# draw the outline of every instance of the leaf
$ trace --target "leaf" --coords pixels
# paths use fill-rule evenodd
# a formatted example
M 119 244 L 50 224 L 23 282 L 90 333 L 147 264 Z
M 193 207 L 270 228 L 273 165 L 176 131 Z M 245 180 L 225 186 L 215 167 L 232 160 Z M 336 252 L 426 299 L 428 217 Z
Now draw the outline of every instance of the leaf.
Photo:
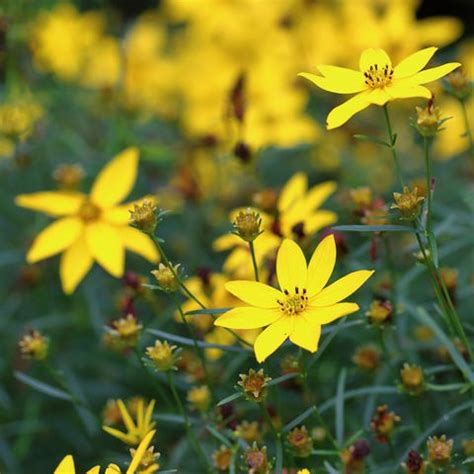
M 194 310 L 183 313 L 187 316 L 202 315 L 207 315 L 212 314 L 210 315 L 217 314 L 222 314 L 232 309 L 233 308 L 229 307 L 227 308 L 220 308 L 206 309 Z
M 404 232 L 415 233 L 418 231 L 416 229 L 408 226 L 396 225 L 340 225 L 338 226 L 333 226 L 332 229 L 334 230 L 352 232 Z
M 51 396 L 51 397 L 69 401 L 72 401 L 71 396 L 64 391 L 56 388 L 50 385 L 40 381 L 21 372 L 15 370 L 14 377 L 18 380 L 29 386 L 35 390 L 41 393 Z
M 217 407 L 222 406 L 235 400 L 242 397 L 243 395 L 243 393 L 239 392 L 237 392 L 221 400 L 217 403 Z
M 427 312 L 427 311 L 420 307 L 414 308 L 411 306 L 407 306 L 410 312 L 423 324 L 429 326 L 438 338 L 446 347 L 454 362 L 465 376 L 469 380 L 471 384 L 474 384 L 474 373 L 454 345 L 450 339 Z
M 223 444 L 229 448 L 232 448 L 232 445 L 228 439 L 226 438 L 213 427 L 209 425 L 207 425 L 206 428 L 213 436 Z
M 429 234 L 428 232 L 428 238 L 429 246 L 431 250 L 432 254 L 432 259 L 435 266 L 437 269 L 439 266 L 439 258 L 438 247 L 434 234 L 430 232 Z
M 299 373 L 290 373 L 281 376 L 275 379 L 273 379 L 269 382 L 268 382 L 267 386 L 273 386 L 283 382 L 299 376 Z
M 276 455 L 275 472 L 278 473 L 282 473 L 283 471 L 283 449 L 281 439 L 277 439 L 279 440 L 276 443 Z
M 335 468 L 333 468 L 331 464 L 330 464 L 326 461 L 324 461 L 324 466 L 326 470 L 329 474 L 339 474 L 339 470 L 338 472 Z
M 346 369 L 344 368 L 341 372 L 338 381 L 336 397 L 336 415 L 335 419 L 336 433 L 336 439 L 339 445 L 342 445 L 344 437 L 344 397 L 346 374 Z
M 428 383 L 427 382 L 426 386 L 429 390 L 441 392 L 446 391 L 462 391 L 466 389 L 466 388 L 469 389 L 470 385 L 471 384 L 461 383 L 457 383 L 441 385 Z
M 357 134 L 353 135 L 353 139 L 354 138 L 361 141 L 370 142 L 374 143 L 378 145 L 386 147 L 391 148 L 391 145 L 383 140 L 377 137 L 360 134 Z
M 317 410 L 317 406 L 312 406 L 284 426 L 282 431 L 287 432 L 291 430 L 302 423 L 302 422 L 310 416 Z

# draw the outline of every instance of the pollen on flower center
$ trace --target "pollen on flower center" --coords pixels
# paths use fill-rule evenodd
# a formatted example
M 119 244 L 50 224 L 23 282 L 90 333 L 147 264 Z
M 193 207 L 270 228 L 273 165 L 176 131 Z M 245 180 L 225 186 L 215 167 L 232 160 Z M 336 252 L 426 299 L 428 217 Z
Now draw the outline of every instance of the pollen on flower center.
M 307 291 L 305 288 L 301 289 L 297 287 L 295 287 L 294 293 L 290 293 L 288 290 L 284 289 L 284 294 L 286 295 L 286 299 L 284 301 L 280 300 L 277 300 L 278 305 L 279 305 L 282 312 L 289 316 L 293 316 L 303 312 L 306 308 L 308 302 Z
M 394 71 L 392 67 L 387 64 L 380 68 L 378 64 L 374 64 L 369 67 L 369 69 L 364 72 L 365 82 L 369 87 L 374 88 L 382 88 L 389 84 L 392 80 L 393 75 Z
M 100 209 L 94 204 L 89 201 L 85 201 L 81 206 L 78 213 L 80 218 L 84 221 L 89 222 L 97 219 L 100 215 Z

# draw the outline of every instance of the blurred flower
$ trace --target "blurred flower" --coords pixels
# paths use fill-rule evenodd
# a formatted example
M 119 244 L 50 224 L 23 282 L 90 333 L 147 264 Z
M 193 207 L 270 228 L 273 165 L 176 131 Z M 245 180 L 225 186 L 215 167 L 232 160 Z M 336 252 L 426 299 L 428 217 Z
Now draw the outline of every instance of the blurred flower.
M 179 351 L 175 351 L 177 346 L 172 345 L 170 346 L 167 341 L 161 342 L 160 340 L 156 340 L 154 346 L 148 347 L 146 349 L 146 354 L 153 363 L 154 367 L 159 371 L 167 371 L 175 369 L 175 364 L 179 355 Z
M 466 457 L 470 457 L 474 456 L 474 439 L 470 439 L 466 440 L 463 440 L 462 443 L 464 454 Z
M 24 98 L 20 99 L 13 99 L 0 105 L 0 136 L 3 135 L 6 139 L 10 139 L 14 141 L 26 139 L 30 135 L 34 125 L 43 115 L 43 110 L 40 104 L 35 101 L 31 98 Z
M 127 431 L 123 432 L 115 428 L 105 425 L 101 428 L 109 434 L 117 438 L 123 442 L 132 446 L 137 446 L 145 439 L 149 433 L 155 426 L 155 422 L 151 421 L 155 404 L 155 400 L 152 400 L 145 408 L 145 401 L 140 398 L 136 415 L 136 421 L 134 421 L 132 415 L 127 408 L 122 400 L 117 400 L 117 404 L 121 413 L 123 422 Z
M 179 273 L 179 264 L 173 266 L 174 273 L 168 266 L 163 264 L 164 263 L 159 263 L 157 270 L 153 270 L 150 272 L 155 278 L 158 284 L 162 290 L 166 292 L 171 293 L 175 292 L 179 287 L 179 283 L 175 275 Z
M 379 48 L 370 48 L 362 52 L 359 63 L 359 71 L 332 66 L 323 65 L 317 66 L 322 76 L 305 73 L 299 73 L 325 91 L 341 94 L 358 94 L 346 102 L 332 110 L 327 118 L 327 128 L 332 129 L 343 125 L 354 115 L 372 104 L 382 106 L 392 100 L 416 97 L 423 97 L 429 99 L 433 96 L 431 91 L 422 85 L 436 80 L 446 75 L 458 67 L 461 63 L 448 63 L 434 68 L 423 70 L 426 65 L 435 53 L 438 48 L 430 47 L 419 51 L 409 56 L 394 67 L 389 57 L 385 51 Z
M 380 354 L 376 347 L 371 345 L 358 347 L 351 360 L 360 368 L 368 371 L 372 371 L 376 370 L 379 366 L 380 360 Z
M 136 346 L 138 342 L 141 331 L 143 327 L 138 321 L 137 317 L 132 314 L 127 314 L 127 315 L 112 321 L 109 327 L 105 327 L 107 332 L 115 341 L 115 345 L 119 348 L 132 348 Z
M 47 338 L 37 330 L 32 330 L 27 333 L 23 335 L 20 339 L 18 343 L 21 353 L 24 358 L 29 358 L 37 360 L 45 360 L 48 354 L 49 344 L 49 339 Z
M 62 164 L 55 168 L 53 173 L 53 177 L 57 183 L 59 189 L 66 191 L 73 191 L 77 189 L 82 181 L 84 177 L 85 173 L 83 167 L 79 164 Z
M 160 466 L 156 461 L 160 458 L 160 453 L 154 451 L 154 447 L 152 446 L 146 449 L 141 457 L 140 461 L 136 467 L 136 474 L 152 474 L 156 472 Z M 130 453 L 132 457 L 132 461 L 136 455 L 140 456 L 140 446 L 136 449 L 130 447 Z
M 373 194 L 371 188 L 367 186 L 362 187 L 354 188 L 349 191 L 349 195 L 352 202 L 355 207 L 357 211 L 363 211 L 371 206 L 373 201 Z
M 444 130 L 440 128 L 449 118 L 441 119 L 441 112 L 439 107 L 435 106 L 433 99 L 429 99 L 427 107 L 415 107 L 417 117 L 416 121 L 414 125 L 417 130 L 421 136 L 429 138 L 434 137 L 439 131 Z
M 400 417 L 393 412 L 389 412 L 386 404 L 381 406 L 377 407 L 376 413 L 373 417 L 371 421 L 371 426 L 378 440 L 383 443 L 386 443 L 391 437 L 395 428 L 396 424 L 400 422 Z
M 368 318 L 371 323 L 377 325 L 382 325 L 390 323 L 392 319 L 393 313 L 393 308 L 391 302 L 387 300 L 377 299 L 373 300 L 365 314 Z
M 237 383 L 242 389 L 247 399 L 251 401 L 258 402 L 262 402 L 266 398 L 267 394 L 267 390 L 268 384 L 271 380 L 271 377 L 266 376 L 263 369 L 256 371 L 254 369 L 250 369 L 248 374 L 239 374 L 240 379 Z
M 311 455 L 313 448 L 313 441 L 305 426 L 297 427 L 290 431 L 287 436 L 287 439 L 292 449 L 294 455 L 300 457 L 307 457 Z
M 254 442 L 252 446 L 245 451 L 243 455 L 245 464 L 248 469 L 248 474 L 269 474 L 270 470 L 270 466 L 268 462 L 267 451 L 266 447 L 258 448 L 257 444 Z
M 119 154 L 105 166 L 95 180 L 89 196 L 77 192 L 53 191 L 18 195 L 15 202 L 19 206 L 43 212 L 58 219 L 43 230 L 36 238 L 27 254 L 27 262 L 33 263 L 62 252 L 60 267 L 60 276 L 64 293 L 71 294 L 96 261 L 108 272 L 115 277 L 121 277 L 124 272 L 125 248 L 134 252 L 155 263 L 158 259 L 157 251 L 151 239 L 137 230 L 128 226 L 128 215 L 130 204 L 118 205 L 132 190 L 137 175 L 138 153 L 137 148 L 128 148 Z
M 420 213 L 420 204 L 425 198 L 418 196 L 418 188 L 415 187 L 412 191 L 406 186 L 405 186 L 402 193 L 395 192 L 393 195 L 395 202 L 391 207 L 391 209 L 398 209 L 402 219 L 411 221 L 416 220 Z
M 433 436 L 428 439 L 427 444 L 428 454 L 428 458 L 431 464 L 436 468 L 443 468 L 450 462 L 452 449 L 453 449 L 453 439 L 447 439 L 446 435 L 442 435 L 441 437 Z
M 406 460 L 401 465 L 407 474 L 425 474 L 426 465 L 427 463 L 423 460 L 423 456 L 422 456 L 415 450 L 411 449 L 408 453 Z
M 235 436 L 242 439 L 250 444 L 254 442 L 259 442 L 261 438 L 261 435 L 258 422 L 254 421 L 250 422 L 244 419 L 240 424 L 238 424 L 234 432 Z
M 400 371 L 401 379 L 404 389 L 409 393 L 413 395 L 417 395 L 424 391 L 425 387 L 424 376 L 421 367 L 416 365 L 412 365 L 405 363 Z
M 336 248 L 334 236 L 330 235 L 321 241 L 315 250 L 308 267 L 302 250 L 296 243 L 288 239 L 284 240 L 278 252 L 276 268 L 281 291 L 261 283 L 249 281 L 234 281 L 226 283 L 225 288 L 250 306 L 234 308 L 218 318 L 214 323 L 218 326 L 233 328 L 257 328 L 268 326 L 256 339 L 254 349 L 257 361 L 261 362 L 274 352 L 289 337 L 293 343 L 311 352 L 316 352 L 321 331 L 321 326 L 358 310 L 359 306 L 354 303 L 339 303 L 356 291 L 372 275 L 373 271 L 362 270 L 350 273 L 324 289 L 334 269 L 336 258 Z
M 102 413 L 103 419 L 103 423 L 106 425 L 112 425 L 117 424 L 123 421 L 122 415 L 119 407 L 117 401 L 113 399 L 108 399 Z
M 201 386 L 193 387 L 188 391 L 187 395 L 187 399 L 191 406 L 195 409 L 202 412 L 206 412 L 208 411 L 211 399 L 211 395 L 209 389 L 205 384 Z
M 149 451 L 148 447 L 156 431 L 153 430 L 148 432 L 139 445 L 137 449 L 132 451 L 132 459 L 125 473 L 126 474 L 151 474 L 157 470 L 158 468 L 156 464 L 148 467 L 156 467 L 156 469 L 148 470 L 143 470 L 143 459 L 147 459 L 149 456 Z M 72 455 L 66 455 L 56 468 L 53 474 L 76 474 L 75 463 Z M 115 464 L 109 464 L 106 469 L 106 474 L 121 474 L 122 472 L 119 466 Z M 98 465 L 87 471 L 87 474 L 99 474 L 101 469 Z
M 369 455 L 371 450 L 368 442 L 363 439 L 358 439 L 347 448 L 342 451 L 340 455 L 344 466 L 344 474 L 361 474 L 365 472 L 364 459 Z
M 222 471 L 226 472 L 229 468 L 231 463 L 232 455 L 232 450 L 224 445 L 222 445 L 219 449 L 214 451 L 212 455 L 213 462 L 218 471 Z

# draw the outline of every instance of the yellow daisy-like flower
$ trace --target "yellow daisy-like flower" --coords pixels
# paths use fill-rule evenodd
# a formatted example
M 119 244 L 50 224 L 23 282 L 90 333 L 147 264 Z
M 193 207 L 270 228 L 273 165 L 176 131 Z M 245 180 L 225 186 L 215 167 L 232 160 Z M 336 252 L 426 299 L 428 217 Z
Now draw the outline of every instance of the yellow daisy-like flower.
M 461 65 L 457 62 L 449 63 L 433 68 L 423 70 L 437 50 L 434 46 L 421 50 L 409 56 L 393 67 L 390 58 L 384 50 L 378 48 L 374 49 L 370 48 L 362 52 L 359 62 L 359 71 L 328 65 L 319 65 L 318 68 L 322 76 L 306 73 L 298 74 L 312 82 L 322 89 L 331 92 L 339 94 L 356 94 L 356 95 L 331 111 L 327 118 L 327 129 L 334 129 L 344 124 L 354 115 L 372 104 L 382 106 L 392 100 L 418 97 L 430 99 L 432 95 L 430 90 L 422 85 L 440 79 Z
M 152 400 L 145 409 L 145 405 L 144 400 L 140 398 L 137 403 L 136 423 L 133 419 L 125 404 L 122 400 L 117 400 L 117 404 L 127 431 L 126 433 L 120 431 L 109 426 L 102 426 L 103 430 L 127 444 L 133 446 L 137 446 L 145 438 L 149 431 L 153 429 L 155 425 L 151 420 L 155 403 L 155 400 Z
M 281 291 L 262 283 L 250 281 L 230 281 L 224 287 L 249 306 L 235 308 L 227 312 L 216 320 L 215 325 L 235 329 L 252 329 L 267 326 L 257 338 L 254 345 L 257 361 L 262 362 L 278 348 L 288 338 L 295 344 L 313 353 L 317 350 L 321 331 L 321 326 L 358 310 L 359 306 L 355 303 L 341 302 L 357 290 L 372 275 L 373 271 L 361 270 L 350 273 L 330 285 L 325 287 L 334 269 L 336 258 L 336 246 L 334 236 L 329 235 L 317 246 L 308 265 L 301 249 L 296 243 L 288 239 L 284 240 L 278 252 L 276 266 L 277 277 Z
M 152 262 L 158 261 L 158 253 L 151 239 L 138 230 L 128 226 L 130 204 L 119 205 L 130 193 L 136 181 L 139 153 L 136 148 L 128 148 L 119 154 L 103 168 L 95 180 L 89 195 L 73 191 L 50 191 L 18 195 L 15 202 L 19 206 L 43 212 L 57 219 L 37 236 L 27 254 L 27 262 L 34 263 L 62 252 L 60 267 L 60 276 L 64 293 L 71 294 L 90 269 L 95 261 L 114 277 L 121 277 L 124 272 L 125 249 L 135 252 Z
M 143 439 L 137 449 L 133 454 L 132 460 L 125 474 L 135 474 L 140 464 L 155 433 L 155 431 L 150 431 Z M 76 474 L 74 459 L 72 455 L 66 455 L 62 460 L 55 470 L 53 474 Z M 111 463 L 107 467 L 105 470 L 105 474 L 121 474 L 122 472 L 119 466 Z M 101 469 L 98 465 L 88 470 L 86 474 L 99 474 Z

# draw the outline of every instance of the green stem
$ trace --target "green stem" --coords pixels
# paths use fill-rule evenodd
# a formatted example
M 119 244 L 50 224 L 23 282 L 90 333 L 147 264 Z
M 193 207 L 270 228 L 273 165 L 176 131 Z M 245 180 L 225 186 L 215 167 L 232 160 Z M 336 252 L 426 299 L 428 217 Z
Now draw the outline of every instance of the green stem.
M 254 245 L 253 241 L 249 241 L 249 246 L 252 259 L 253 269 L 254 269 L 255 277 L 256 281 L 259 282 L 259 275 L 258 268 L 256 260 Z
M 283 457 L 282 455 L 283 451 L 282 436 L 281 432 L 277 431 L 274 425 L 270 415 L 268 409 L 264 403 L 260 403 L 262 413 L 273 434 L 275 438 L 276 444 L 276 450 L 282 454 L 277 457 L 277 463 L 275 467 L 275 473 L 281 474 L 283 471 L 282 459 Z
M 431 162 L 429 154 L 429 150 L 430 144 L 429 138 L 425 136 L 424 139 L 424 152 L 426 175 L 427 210 L 426 223 L 426 229 L 429 235 L 432 235 L 432 181 Z
M 404 182 L 399 161 L 397 153 L 395 146 L 396 136 L 393 134 L 391 122 L 390 118 L 387 103 L 383 107 L 384 113 L 389 139 L 390 148 L 395 167 L 398 180 L 403 191 Z
M 208 459 L 195 435 L 187 413 L 185 409 L 177 392 L 174 382 L 173 376 L 171 371 L 167 372 L 168 383 L 174 399 L 180 413 L 184 420 L 185 424 L 186 433 L 188 437 L 190 443 L 195 450 L 198 456 L 206 467 L 207 472 L 212 473 L 214 472 L 210 464 Z
M 467 135 L 469 142 L 469 153 L 472 159 L 474 159 L 474 140 L 472 132 L 470 128 L 469 120 L 466 105 L 466 101 L 464 100 L 460 100 L 465 126 L 465 134 Z

